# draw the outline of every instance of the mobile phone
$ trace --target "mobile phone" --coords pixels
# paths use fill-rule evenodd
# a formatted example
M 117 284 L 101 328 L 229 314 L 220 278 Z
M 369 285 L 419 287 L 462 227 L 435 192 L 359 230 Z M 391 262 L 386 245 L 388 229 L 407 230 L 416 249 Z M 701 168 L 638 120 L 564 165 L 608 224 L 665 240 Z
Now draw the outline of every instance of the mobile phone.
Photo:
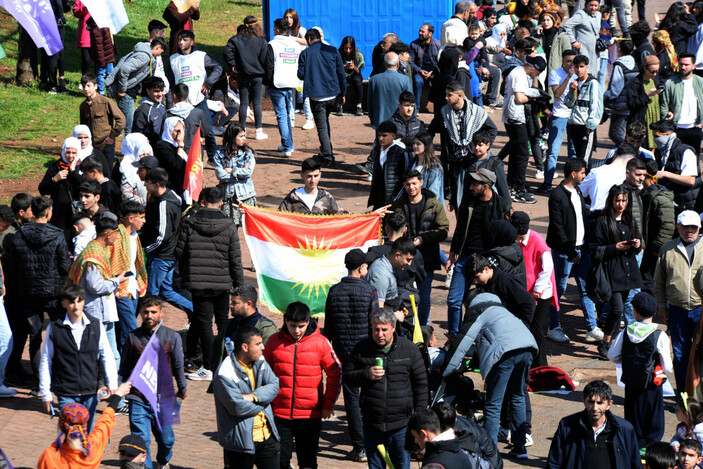
M 124 275 L 125 277 L 129 277 L 134 276 L 134 273 L 130 271 L 127 271 Z
M 656 89 L 658 90 L 662 90 L 666 87 L 665 86 L 664 84 L 661 84 L 657 85 Z

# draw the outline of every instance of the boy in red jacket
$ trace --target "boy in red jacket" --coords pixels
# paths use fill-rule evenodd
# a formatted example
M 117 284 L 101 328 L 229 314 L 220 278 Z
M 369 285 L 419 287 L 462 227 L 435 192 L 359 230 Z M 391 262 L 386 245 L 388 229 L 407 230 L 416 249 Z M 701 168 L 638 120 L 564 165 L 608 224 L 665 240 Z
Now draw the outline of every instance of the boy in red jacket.
M 303 302 L 295 302 L 288 305 L 284 317 L 284 324 L 280 332 L 270 337 L 264 352 L 265 358 L 279 379 L 279 393 L 272 405 L 275 421 L 280 437 L 281 450 L 280 457 L 280 468 L 289 468 L 292 453 L 293 439 L 295 438 L 297 458 L 299 467 L 317 469 L 317 457 L 322 418 L 329 419 L 334 415 L 334 404 L 339 395 L 341 382 L 341 365 L 329 341 L 321 334 L 316 321 L 312 320 L 309 308 Z M 323 389 L 323 369 L 326 376 L 327 388 Z

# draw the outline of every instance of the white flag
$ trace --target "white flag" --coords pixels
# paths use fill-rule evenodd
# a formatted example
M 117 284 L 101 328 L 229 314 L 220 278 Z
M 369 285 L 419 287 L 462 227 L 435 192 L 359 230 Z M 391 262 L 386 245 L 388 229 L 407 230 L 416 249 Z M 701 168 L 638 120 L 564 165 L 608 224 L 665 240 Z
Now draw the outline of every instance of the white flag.
M 113 35 L 118 33 L 123 27 L 129 23 L 126 11 L 122 0 L 83 0 L 82 3 L 84 4 L 95 21 L 98 27 L 103 28 L 108 27 Z

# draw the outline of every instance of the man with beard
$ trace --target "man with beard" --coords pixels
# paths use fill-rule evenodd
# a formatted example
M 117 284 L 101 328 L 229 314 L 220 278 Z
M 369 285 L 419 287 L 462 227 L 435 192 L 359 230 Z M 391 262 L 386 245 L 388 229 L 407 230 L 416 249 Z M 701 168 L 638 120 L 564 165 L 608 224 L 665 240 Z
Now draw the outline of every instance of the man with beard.
M 661 116 L 667 120 L 672 121 L 676 126 L 676 132 L 679 138 L 683 143 L 692 147 L 697 155 L 699 155 L 703 135 L 701 127 L 701 116 L 703 116 L 703 78 L 693 74 L 696 61 L 695 55 L 691 53 L 684 53 L 678 57 L 680 69 L 679 74 L 666 81 L 664 91 L 659 97 Z

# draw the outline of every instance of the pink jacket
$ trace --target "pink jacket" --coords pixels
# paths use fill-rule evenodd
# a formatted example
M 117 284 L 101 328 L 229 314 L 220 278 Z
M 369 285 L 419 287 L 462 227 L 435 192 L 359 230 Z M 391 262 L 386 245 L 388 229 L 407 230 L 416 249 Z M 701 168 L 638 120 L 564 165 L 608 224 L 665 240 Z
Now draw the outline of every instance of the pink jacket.
M 76 38 L 76 43 L 77 47 L 82 47 L 89 48 L 91 44 L 89 31 L 86 28 L 86 22 L 91 16 L 87 9 L 80 0 L 76 0 L 73 10 L 74 16 L 79 19 Z
M 533 293 L 539 273 L 542 272 L 542 255 L 546 252 L 551 252 L 543 237 L 538 233 L 530 229 L 527 245 L 525 245 L 521 242 L 518 243 L 523 251 L 523 256 L 526 270 L 527 288 L 530 293 Z M 554 269 L 551 270 L 550 281 L 552 290 L 551 303 L 558 311 L 559 310 Z

